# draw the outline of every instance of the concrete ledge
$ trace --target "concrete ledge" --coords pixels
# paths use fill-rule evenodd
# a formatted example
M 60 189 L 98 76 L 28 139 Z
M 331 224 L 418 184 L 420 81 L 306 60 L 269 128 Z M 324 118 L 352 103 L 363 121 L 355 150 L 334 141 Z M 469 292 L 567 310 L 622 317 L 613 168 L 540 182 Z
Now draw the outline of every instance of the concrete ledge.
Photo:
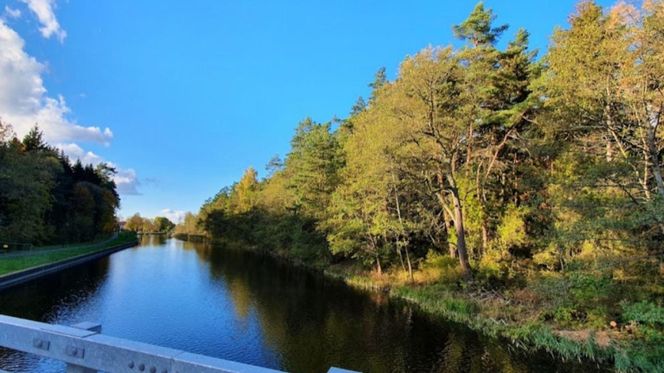
M 0 346 L 11 349 L 58 360 L 81 369 L 73 371 L 84 371 L 88 369 L 92 371 L 139 373 L 173 373 L 177 372 L 184 373 L 192 372 L 201 373 L 284 373 L 277 370 L 185 352 L 181 350 L 158 346 L 125 339 L 108 336 L 93 331 L 60 325 L 54 325 L 2 315 L 0 315 Z
M 66 269 L 70 268 L 90 262 L 127 248 L 136 246 L 139 242 L 136 241 L 128 243 L 120 244 L 100 251 L 84 254 L 63 260 L 34 267 L 0 276 L 0 291 L 4 290 L 9 288 L 32 280 L 50 275 Z

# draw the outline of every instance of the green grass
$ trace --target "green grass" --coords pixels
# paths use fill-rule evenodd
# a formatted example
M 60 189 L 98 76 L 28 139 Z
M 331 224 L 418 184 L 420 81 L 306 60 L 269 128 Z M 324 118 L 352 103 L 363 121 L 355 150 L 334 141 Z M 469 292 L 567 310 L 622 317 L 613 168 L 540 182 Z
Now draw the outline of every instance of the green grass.
M 104 250 L 117 245 L 128 243 L 135 241 L 136 237 L 134 233 L 123 232 L 116 238 L 112 240 L 104 242 L 101 244 L 90 243 L 85 245 L 78 244 L 74 244 L 68 247 L 58 249 L 51 252 L 43 251 L 30 255 L 16 257 L 2 258 L 0 255 L 0 276 L 14 272 L 19 271 L 46 264 L 50 264 L 77 256 Z
M 653 332 L 652 340 L 628 339 L 612 342 L 607 346 L 599 346 L 594 339 L 594 334 L 587 340 L 572 340 L 556 334 L 554 325 L 550 325 L 538 319 L 526 319 L 514 312 L 514 320 L 502 316 L 517 310 L 509 305 L 503 305 L 503 312 L 495 312 L 495 305 L 487 304 L 473 297 L 465 291 L 441 283 L 416 286 L 405 284 L 389 286 L 390 296 L 404 300 L 417 306 L 425 312 L 466 326 L 485 335 L 509 341 L 513 346 L 528 351 L 538 350 L 547 352 L 563 360 L 580 360 L 593 361 L 606 369 L 612 369 L 622 372 L 664 372 L 664 364 L 661 334 Z M 344 281 L 351 286 L 367 290 L 376 290 L 376 283 L 367 275 L 341 271 L 326 271 L 327 275 Z M 648 304 L 640 304 L 631 311 L 639 314 L 639 318 L 652 323 L 661 322 L 662 316 L 657 308 Z M 385 287 L 380 287 L 383 292 Z
M 470 328 L 489 336 L 508 339 L 515 345 L 524 349 L 541 349 L 559 356 L 564 360 L 577 359 L 588 359 L 598 361 L 605 361 L 611 357 L 613 349 L 600 350 L 593 342 L 583 343 L 572 341 L 555 336 L 549 327 L 537 322 L 512 323 L 493 319 L 482 314 L 480 305 L 472 300 L 463 297 L 458 293 L 438 288 L 434 284 L 419 288 L 405 286 L 392 289 L 392 295 L 417 305 L 426 312 L 466 325 Z
M 487 317 L 481 304 L 467 297 L 461 291 L 451 291 L 443 286 L 429 285 L 420 287 L 403 286 L 393 287 L 390 292 L 391 295 L 405 300 L 416 305 L 429 314 L 440 316 L 452 321 L 466 325 L 472 329 L 492 337 L 507 339 L 514 345 L 525 350 L 544 350 L 564 360 L 588 360 L 597 362 L 608 369 L 612 364 L 615 371 L 626 372 L 634 371 L 643 372 L 660 372 L 664 371 L 660 334 L 655 333 L 654 341 L 631 340 L 615 341 L 608 346 L 601 347 L 596 344 L 593 337 L 585 341 L 576 341 L 558 336 L 550 326 L 538 320 L 527 320 L 505 321 Z

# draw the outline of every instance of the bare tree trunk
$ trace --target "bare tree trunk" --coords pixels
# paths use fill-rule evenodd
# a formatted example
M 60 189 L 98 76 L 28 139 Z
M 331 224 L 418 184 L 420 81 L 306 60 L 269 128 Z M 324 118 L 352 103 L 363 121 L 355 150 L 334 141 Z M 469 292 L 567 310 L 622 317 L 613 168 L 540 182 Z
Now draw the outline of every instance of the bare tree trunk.
M 650 176 L 649 173 L 650 167 L 649 156 L 648 152 L 644 152 L 644 166 L 643 177 L 640 181 L 642 187 L 646 198 L 649 202 L 651 199 L 651 195 L 649 187 L 648 182 Z
M 447 242 L 450 257 L 454 258 L 457 257 L 457 251 L 455 246 L 450 244 L 451 243 Z M 446 211 L 444 214 L 444 223 L 446 228 L 446 232 L 449 234 L 451 228 Z M 453 221 L 453 217 L 448 217 Z
M 656 127 L 652 128 L 649 128 L 648 133 L 647 140 L 648 144 L 648 153 L 649 153 L 652 172 L 654 177 L 657 189 L 659 195 L 664 198 L 664 180 L 663 178 L 659 160 L 659 152 L 657 148 L 657 144 L 656 133 L 655 134 Z
M 559 247 L 558 249 L 560 269 L 561 271 L 565 269 L 564 253 L 564 249 Z
M 396 250 L 398 254 L 401 266 L 403 270 L 406 270 L 405 264 L 403 258 L 403 257 L 399 243 L 399 239 L 397 238 L 395 241 Z
M 406 259 L 408 267 L 408 271 L 411 283 L 414 282 L 414 278 L 413 271 L 408 248 L 405 249 L 406 255 Z
M 465 236 L 465 230 L 464 226 L 462 206 L 457 187 L 454 178 L 450 175 L 448 178 L 450 183 L 454 207 L 454 224 L 457 237 L 457 250 L 463 275 L 466 280 L 472 280 L 472 274 L 468 258 Z
M 488 225 L 486 217 L 484 217 L 483 216 L 481 225 L 482 235 L 482 252 L 478 254 L 480 258 L 484 253 L 486 253 L 488 249 L 489 234 L 488 231 Z
M 405 235 L 405 229 L 401 213 L 399 197 L 395 187 L 394 191 L 397 214 L 400 225 L 401 230 Z M 412 267 L 409 254 L 407 243 L 404 246 L 408 268 L 409 277 L 411 282 L 414 282 Z M 399 246 L 397 246 L 399 251 L 400 258 L 402 261 L 402 267 L 403 265 L 403 261 L 401 257 L 401 252 Z M 394 174 L 392 174 L 394 180 L 396 185 L 396 178 Z M 397 245 L 400 243 L 397 241 Z
M 374 253 L 376 265 L 376 270 L 378 274 L 378 275 L 382 275 L 382 269 L 380 261 L 379 253 L 378 252 L 378 248 L 375 237 L 373 235 L 369 235 L 369 236 L 371 247 L 372 252 Z
M 370 234 L 366 234 L 369 239 L 369 243 L 371 246 L 369 252 L 373 253 L 374 257 L 376 260 L 376 272 L 377 272 L 379 276 L 383 274 L 383 269 L 380 264 L 380 256 L 378 252 L 378 244 L 376 241 L 376 237 Z
M 477 172 L 476 183 L 476 189 L 477 199 L 480 204 L 481 216 L 482 243 L 481 251 L 477 253 L 476 257 L 480 257 L 487 251 L 488 245 L 488 227 L 487 218 L 484 210 L 485 208 L 486 201 L 484 197 L 483 187 L 481 187 L 483 180 L 480 179 L 480 172 Z M 488 172 L 487 175 L 488 178 Z
M 664 106 L 660 105 L 660 107 L 656 109 L 650 103 L 646 105 L 646 109 L 648 120 L 646 131 L 644 151 L 647 152 L 650 159 L 650 163 L 658 194 L 664 198 L 664 180 L 662 176 L 661 164 L 659 159 L 660 149 L 658 149 L 658 142 L 657 135 Z

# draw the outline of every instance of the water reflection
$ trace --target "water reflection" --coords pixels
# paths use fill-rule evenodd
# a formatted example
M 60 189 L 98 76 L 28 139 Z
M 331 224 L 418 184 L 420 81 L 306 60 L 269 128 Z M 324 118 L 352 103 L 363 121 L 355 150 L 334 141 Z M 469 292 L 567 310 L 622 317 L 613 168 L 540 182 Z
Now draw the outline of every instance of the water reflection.
M 335 281 L 300 270 L 267 257 L 230 249 L 205 247 L 196 250 L 210 265 L 212 275 L 227 284 L 237 315 L 244 316 L 253 313 L 257 314 L 268 344 L 278 351 L 284 369 L 297 372 L 323 372 L 331 365 L 341 366 L 366 372 L 380 372 L 479 371 L 527 371 L 529 367 L 524 361 L 511 356 L 494 342 L 481 340 L 478 336 L 458 326 L 433 322 L 401 302 L 391 302 L 384 296 L 373 296 L 353 290 Z
M 137 340 L 238 361 L 296 372 L 326 372 L 331 365 L 368 372 L 481 372 L 572 371 L 592 368 L 556 363 L 543 354 L 523 355 L 512 352 L 500 343 L 479 336 L 458 325 L 432 320 L 400 302 L 394 302 L 382 296 L 355 291 L 338 282 L 295 268 L 271 258 L 232 249 L 168 239 L 162 236 L 143 236 L 141 247 L 125 250 L 109 257 L 0 294 L 0 313 L 53 323 L 70 324 L 85 320 L 102 322 L 105 334 Z M 21 371 L 57 371 L 63 368 L 61 364 L 0 350 L 0 368 Z

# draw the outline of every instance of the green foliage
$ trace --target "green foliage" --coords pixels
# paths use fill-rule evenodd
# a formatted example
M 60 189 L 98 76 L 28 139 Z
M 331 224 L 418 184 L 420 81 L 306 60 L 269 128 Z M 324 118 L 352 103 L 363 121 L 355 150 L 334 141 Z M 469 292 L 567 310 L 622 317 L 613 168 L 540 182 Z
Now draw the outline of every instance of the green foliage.
M 464 40 L 470 40 L 474 45 L 493 44 L 502 33 L 508 28 L 508 25 L 502 25 L 497 27 L 493 27 L 492 24 L 495 19 L 495 16 L 491 9 L 485 9 L 483 3 L 479 2 L 475 7 L 467 19 L 460 24 L 453 27 L 454 32 L 457 37 Z
M 176 237 L 185 238 L 192 236 L 204 236 L 207 225 L 202 223 L 200 215 L 203 214 L 203 210 L 200 214 L 197 215 L 190 212 L 186 213 L 184 218 L 182 222 L 174 227 L 173 233 Z M 211 224 L 215 221 L 212 217 L 207 224 Z
M 609 299 L 613 290 L 613 283 L 608 275 L 604 274 L 590 273 L 584 273 L 585 272 L 570 272 L 567 277 L 569 281 L 569 291 L 573 298 L 571 299 L 578 305 L 589 308 L 605 302 Z
M 140 216 L 140 214 L 136 213 L 127 219 L 123 227 L 126 231 L 145 233 L 169 233 L 173 231 L 175 227 L 175 224 L 165 217 L 155 217 L 154 219 L 144 218 Z
M 90 165 L 83 165 L 79 162 L 72 164 L 68 158 L 55 149 L 46 144 L 39 129 L 35 126 L 21 141 L 10 135 L 9 127 L 0 122 L 0 195 L 0 241 L 7 242 L 38 244 L 90 241 L 95 238 L 106 236 L 117 229 L 115 212 L 119 205 L 119 198 L 112 177 L 116 170 L 102 163 L 96 167 Z
M 501 221 L 497 229 L 497 233 L 498 239 L 502 246 L 506 248 L 519 247 L 528 244 L 529 240 L 525 220 L 527 212 L 525 208 L 516 206 L 509 204 L 501 219 Z
M 660 305 L 647 301 L 640 301 L 642 302 L 632 303 L 623 302 L 623 320 L 636 326 L 636 333 L 639 337 L 633 348 L 626 351 L 616 357 L 616 366 L 626 370 L 661 371 L 664 366 L 664 308 Z
M 258 186 L 257 173 L 254 168 L 250 167 L 245 172 L 243 176 L 235 187 L 233 191 L 235 195 L 233 199 L 234 203 L 232 207 L 234 212 L 239 213 L 245 213 L 253 209 L 256 205 L 256 195 Z
M 154 218 L 154 222 L 155 230 L 158 232 L 162 232 L 167 233 L 171 232 L 174 228 L 175 224 L 167 218 L 158 216 Z
M 438 282 L 446 284 L 455 284 L 462 280 L 462 275 L 458 267 L 458 262 L 455 258 L 437 253 L 433 251 L 429 251 L 421 265 L 421 271 L 425 273 L 430 273 L 431 276 L 435 278 Z
M 664 307 L 655 304 L 647 301 L 641 301 L 641 302 L 630 304 L 625 303 L 622 305 L 623 309 L 623 318 L 627 321 L 632 321 L 654 327 L 655 326 L 664 326 Z
M 664 231 L 664 126 L 659 123 L 663 113 L 664 1 L 645 1 L 641 11 L 623 3 L 607 12 L 592 1 L 582 1 L 570 19 L 569 28 L 555 31 L 550 50 L 541 61 L 535 61 L 536 52 L 528 49 L 528 32 L 520 29 L 506 45 L 497 42 L 507 25 L 494 25 L 495 15 L 480 2 L 465 21 L 454 27 L 455 35 L 469 43 L 461 48 L 431 46 L 403 60 L 393 81 L 382 67 L 374 77 L 370 99 L 356 101 L 349 118 L 325 124 L 306 119 L 297 126 L 286 161 L 272 160 L 262 181 L 250 168 L 238 183 L 223 189 L 175 231 L 203 233 L 214 239 L 243 241 L 248 247 L 316 265 L 351 261 L 354 267 L 372 268 L 379 284 L 406 281 L 427 286 L 399 288 L 405 296 L 440 314 L 571 357 L 608 355 L 589 339 L 575 343 L 559 336 L 548 327 L 600 331 L 621 315 L 639 327 L 630 347 L 645 343 L 642 352 L 626 347 L 614 356 L 617 368 L 657 367 L 656 350 L 651 344 L 660 333 L 659 308 L 651 302 L 664 294 L 658 263 Z M 531 312 L 516 298 L 512 304 L 501 293 L 522 295 Z M 519 324 L 508 328 L 493 320 L 493 315 Z M 473 291 L 482 295 L 481 301 L 470 300 Z M 492 316 L 479 319 L 477 312 Z
M 338 177 L 337 173 L 343 162 L 338 149 L 339 145 L 335 135 L 330 132 L 331 128 L 330 124 L 318 124 L 308 118 L 300 123 L 291 142 L 292 149 L 286 159 L 285 166 L 288 172 L 288 186 L 293 192 L 296 199 L 294 207 L 301 211 L 304 215 L 317 219 L 323 219 L 332 193 L 338 183 Z

